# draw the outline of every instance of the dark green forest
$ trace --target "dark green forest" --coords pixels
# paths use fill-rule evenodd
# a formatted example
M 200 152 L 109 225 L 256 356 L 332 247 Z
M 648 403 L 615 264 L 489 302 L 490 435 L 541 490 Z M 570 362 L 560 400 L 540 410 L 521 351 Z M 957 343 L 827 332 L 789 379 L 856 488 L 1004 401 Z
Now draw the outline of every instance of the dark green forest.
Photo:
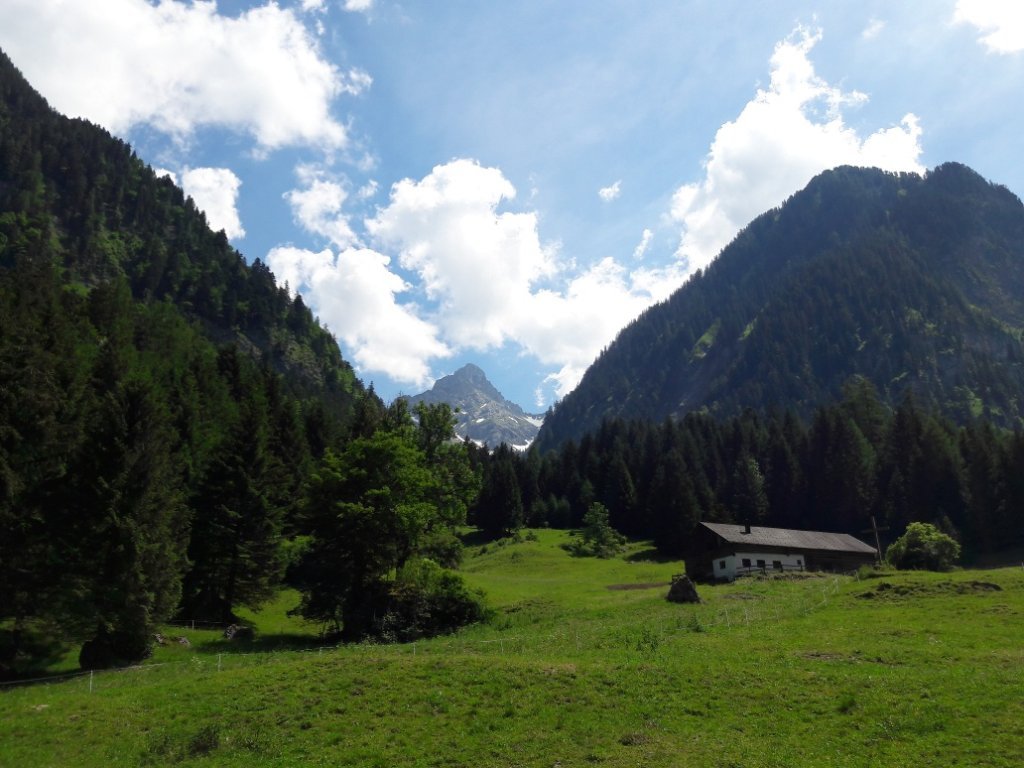
M 605 417 L 661 419 L 697 411 L 732 417 L 747 409 L 791 408 L 807 419 L 819 405 L 837 401 L 844 383 L 856 375 L 872 381 L 883 401 L 895 407 L 910 390 L 921 404 L 964 424 L 980 416 L 1012 429 L 1022 423 L 1024 378 L 1024 207 L 1016 196 L 960 164 L 947 163 L 922 176 L 846 166 L 822 173 L 780 207 L 753 220 L 703 273 L 696 274 L 668 300 L 645 311 L 593 363 L 578 386 L 548 414 L 537 441 L 545 450 L 597 428 Z
M 468 591 L 457 573 L 466 522 L 497 538 L 525 525 L 578 528 L 597 503 L 618 532 L 651 539 L 664 556 L 682 555 L 699 520 L 730 520 L 859 533 L 874 514 L 895 539 L 911 521 L 933 522 L 960 541 L 968 560 L 1024 543 L 1024 436 L 1019 430 L 1021 297 L 1019 201 L 956 165 L 921 179 L 847 170 L 820 179 L 806 210 L 788 205 L 751 225 L 738 240 L 765 254 L 763 263 L 722 259 L 667 304 L 691 319 L 676 327 L 661 306 L 648 312 L 619 341 L 586 376 L 582 392 L 603 380 L 637 406 L 601 409 L 570 397 L 550 417 L 572 431 L 520 455 L 503 444 L 492 451 L 452 439 L 453 415 L 446 405 L 385 404 L 356 378 L 332 336 L 259 260 L 248 263 L 169 180 L 157 178 L 128 145 L 89 123 L 58 116 L 0 53 L 0 676 L 24 676 L 77 649 L 84 668 L 129 663 L 147 657 L 155 630 L 172 618 L 227 623 L 241 606 L 258 607 L 286 584 L 301 592 L 300 613 L 343 639 L 411 640 L 485 618 L 481 597 Z M 879 194 L 903 219 L 927 222 L 912 237 L 896 226 L 871 249 L 840 235 L 880 215 L 873 201 Z M 699 381 L 705 409 L 679 413 L 675 381 Z M 852 378 L 839 363 L 876 347 L 891 351 Z M 703 373 L 652 368 L 661 342 L 686 352 L 665 358 Z M 925 239 L 943 243 L 948 265 L 922 262 Z M 824 258 L 812 257 L 823 230 L 840 233 Z M 771 222 L 795 217 L 805 226 L 776 230 Z M 869 275 L 886 301 L 861 290 Z M 633 385 L 641 380 L 657 384 L 653 396 Z M 963 272 L 956 289 L 940 275 Z M 978 205 L 963 202 L 964 189 L 972 189 Z M 758 354 L 725 355 L 739 345 Z
M 155 175 L 124 143 L 85 121 L 67 119 L 52 111 L 4 57 L 0 65 L 0 531 L 0 670 L 10 673 L 40 665 L 79 645 L 83 666 L 102 666 L 146 657 L 155 627 L 175 616 L 228 623 L 238 606 L 257 606 L 276 592 L 291 568 L 313 599 L 325 591 L 343 592 L 354 579 L 367 589 L 407 563 L 428 535 L 436 547 L 465 516 L 466 498 L 477 487 L 465 453 L 436 447 L 452 430 L 446 408 L 423 409 L 418 429 L 403 405 L 389 410 L 357 380 L 333 338 L 258 260 L 249 266 L 175 185 Z M 428 472 L 428 480 L 378 508 L 412 518 L 374 532 L 384 542 L 404 541 L 401 558 L 339 576 L 329 586 L 311 575 L 320 536 L 328 536 L 302 492 L 335 468 L 353 449 L 386 433 L 407 474 Z M 421 569 L 403 582 L 408 587 L 444 580 Z M 380 488 L 348 489 L 347 501 L 358 505 Z M 309 609 L 312 616 L 341 625 L 343 613 Z M 352 460 L 344 471 L 355 475 L 366 463 Z M 359 624 L 351 615 L 343 622 L 351 635 Z M 456 593 L 458 584 L 433 584 Z
M 887 538 L 894 541 L 912 521 L 932 523 L 961 542 L 967 563 L 988 554 L 1024 546 L 1024 432 L 1001 429 L 982 419 L 960 427 L 946 417 L 921 407 L 910 393 L 894 408 L 882 401 L 871 383 L 861 378 L 846 382 L 840 402 L 819 408 L 807 422 L 792 409 L 763 415 L 751 409 L 730 419 L 695 413 L 661 422 L 609 419 L 578 441 L 569 440 L 557 451 L 518 454 L 503 446 L 485 459 L 481 497 L 472 520 L 496 536 L 522 525 L 579 528 L 592 504 L 603 504 L 615 529 L 632 537 L 650 538 L 663 555 L 685 557 L 694 527 L 703 520 L 852 533 L 870 541 L 871 516 L 890 529 Z

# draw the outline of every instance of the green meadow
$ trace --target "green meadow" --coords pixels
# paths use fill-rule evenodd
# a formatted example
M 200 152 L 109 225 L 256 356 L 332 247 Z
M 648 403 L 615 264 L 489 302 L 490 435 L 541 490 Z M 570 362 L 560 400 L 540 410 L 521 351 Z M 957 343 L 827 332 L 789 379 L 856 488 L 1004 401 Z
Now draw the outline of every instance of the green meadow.
M 1020 567 L 995 570 L 742 580 L 732 585 L 700 587 L 702 606 L 678 606 L 665 601 L 669 579 L 683 564 L 653 560 L 649 548 L 635 543 L 623 557 L 607 560 L 572 557 L 561 548 L 566 533 L 539 530 L 523 541 L 468 547 L 462 570 L 468 581 L 486 592 L 492 620 L 454 635 L 411 644 L 320 647 L 316 628 L 286 615 L 298 596 L 288 592 L 250 619 L 258 633 L 251 644 L 231 645 L 216 632 L 169 627 L 165 634 L 188 636 L 192 646 L 162 646 L 146 666 L 0 690 L 0 766 L 712 766 L 734 768 L 813 766 L 1018 766 L 1024 763 L 1024 570 Z

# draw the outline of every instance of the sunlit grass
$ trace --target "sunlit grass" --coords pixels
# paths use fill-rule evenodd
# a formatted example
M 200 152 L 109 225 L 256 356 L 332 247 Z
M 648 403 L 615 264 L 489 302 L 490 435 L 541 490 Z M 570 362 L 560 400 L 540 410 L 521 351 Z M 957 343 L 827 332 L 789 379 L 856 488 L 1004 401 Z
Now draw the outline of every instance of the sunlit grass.
M 700 589 L 705 604 L 686 607 L 665 602 L 666 584 L 682 565 L 645 560 L 641 543 L 613 561 L 571 557 L 559 547 L 566 534 L 539 530 L 537 539 L 467 551 L 463 572 L 471 585 L 485 589 L 495 614 L 492 622 L 446 637 L 400 646 L 363 645 L 317 650 L 317 630 L 286 614 L 298 596 L 290 592 L 251 618 L 258 630 L 256 648 L 296 648 L 302 639 L 314 650 L 251 653 L 197 630 L 190 649 L 164 649 L 151 668 L 94 675 L 62 683 L 0 693 L 0 765 L 198 765 L 505 766 L 511 765 L 708 766 L 1017 766 L 1024 754 L 1024 646 L 1024 571 L 1017 569 L 947 574 L 898 574 L 860 581 L 846 577 L 752 580 Z

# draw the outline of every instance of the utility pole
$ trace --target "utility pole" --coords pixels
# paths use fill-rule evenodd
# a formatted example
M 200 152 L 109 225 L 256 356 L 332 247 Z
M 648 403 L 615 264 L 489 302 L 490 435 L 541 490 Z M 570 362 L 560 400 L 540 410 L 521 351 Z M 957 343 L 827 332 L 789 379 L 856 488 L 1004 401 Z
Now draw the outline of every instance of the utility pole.
M 875 516 L 871 515 L 871 528 L 862 530 L 861 533 L 871 533 L 873 532 L 876 544 L 876 555 L 879 566 L 882 562 L 879 531 L 889 531 L 889 526 L 885 526 L 879 527 L 876 522 Z

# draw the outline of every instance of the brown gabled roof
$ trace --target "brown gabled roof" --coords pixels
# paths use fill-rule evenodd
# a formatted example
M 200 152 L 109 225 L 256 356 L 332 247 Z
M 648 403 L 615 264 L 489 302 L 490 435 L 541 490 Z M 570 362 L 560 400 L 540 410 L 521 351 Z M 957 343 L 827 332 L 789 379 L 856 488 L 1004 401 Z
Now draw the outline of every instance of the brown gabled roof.
M 768 546 L 807 550 L 825 550 L 874 554 L 876 549 L 847 534 L 822 532 L 752 526 L 748 534 L 744 525 L 702 522 L 701 525 L 707 528 L 728 543 L 755 546 Z

